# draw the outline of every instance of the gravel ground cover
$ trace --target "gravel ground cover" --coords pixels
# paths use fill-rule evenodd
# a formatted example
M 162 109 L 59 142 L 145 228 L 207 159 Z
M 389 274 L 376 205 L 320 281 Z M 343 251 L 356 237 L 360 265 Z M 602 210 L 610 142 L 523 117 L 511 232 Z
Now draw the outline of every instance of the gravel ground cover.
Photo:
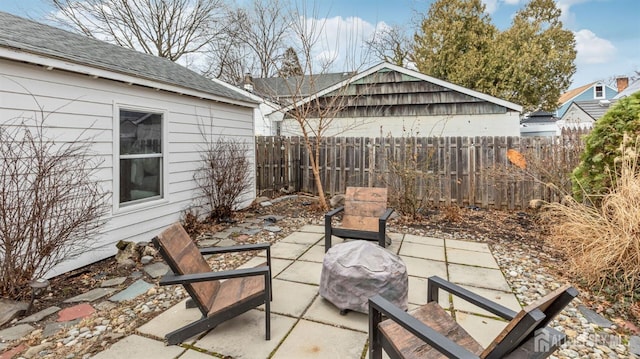
M 402 218 L 391 219 L 389 231 L 436 237 L 488 242 L 503 273 L 522 304 L 528 304 L 551 290 L 570 282 L 579 289 L 581 295 L 551 324 L 566 333 L 570 340 L 553 356 L 557 358 L 627 358 L 634 357 L 629 350 L 629 338 L 637 334 L 637 321 L 625 307 L 618 305 L 590 288 L 583 288 L 566 276 L 562 255 L 543 245 L 544 233 L 535 225 L 534 215 L 528 213 L 481 210 L 477 208 L 464 208 L 452 219 L 444 213 L 436 212 L 430 213 L 421 221 L 409 221 Z M 37 310 L 57 306 L 63 309 L 74 305 L 63 300 L 99 287 L 105 280 L 126 277 L 120 288 L 124 288 L 141 279 L 151 285 L 147 291 L 133 300 L 115 303 L 105 299 L 92 302 L 95 312 L 87 317 L 67 324 L 67 328 L 61 328 L 54 314 L 38 322 L 29 323 L 33 328 L 30 333 L 20 338 L 0 344 L 0 359 L 13 357 L 21 358 L 88 358 L 125 336 L 134 332 L 136 328 L 187 296 L 181 286 L 161 287 L 157 285 L 158 278 L 149 277 L 139 262 L 134 270 L 117 267 L 114 259 L 109 259 L 52 280 L 50 289 L 40 296 L 36 305 Z M 205 224 L 192 227 L 196 239 L 202 243 L 213 240 L 216 234 L 244 223 L 259 223 L 258 218 L 268 215 L 282 216 L 273 225 L 278 227 L 279 231 L 261 230 L 251 235 L 233 233 L 230 238 L 239 243 L 276 242 L 306 224 L 323 225 L 323 213 L 318 211 L 313 198 L 300 196 L 264 207 L 259 205 L 237 213 L 233 223 Z M 252 253 L 216 255 L 208 260 L 214 269 L 234 269 L 249 259 Z M 589 308 L 607 322 L 597 324 L 582 313 L 585 308 Z M 16 320 L 0 329 L 18 326 Z M 157 255 L 154 262 L 161 262 Z

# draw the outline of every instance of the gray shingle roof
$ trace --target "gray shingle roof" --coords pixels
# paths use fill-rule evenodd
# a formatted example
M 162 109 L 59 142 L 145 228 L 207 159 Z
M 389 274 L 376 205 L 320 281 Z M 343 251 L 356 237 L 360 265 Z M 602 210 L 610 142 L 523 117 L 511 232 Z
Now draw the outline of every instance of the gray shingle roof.
M 613 105 L 617 101 L 612 99 L 613 100 L 599 100 L 579 101 L 575 101 L 574 104 L 580 108 L 586 113 L 591 116 L 595 120 L 597 120 L 604 116 L 604 115 Z
M 520 121 L 520 124 L 545 123 L 554 123 L 560 119 L 555 117 L 553 113 L 544 111 L 536 111 Z
M 167 59 L 135 51 L 26 19 L 0 11 L 0 46 L 15 49 L 34 54 L 70 62 L 113 72 L 202 92 L 216 96 L 244 102 L 255 103 L 252 99 L 242 94 L 213 81 Z
M 355 74 L 339 72 L 341 73 L 333 73 L 321 74 L 310 76 L 306 75 L 287 78 L 278 77 L 264 78 L 253 78 L 254 90 L 256 93 L 269 98 L 285 98 L 294 96 L 297 98 L 303 98 L 311 95 L 340 82 L 350 78 Z M 296 87 L 300 83 L 299 90 Z

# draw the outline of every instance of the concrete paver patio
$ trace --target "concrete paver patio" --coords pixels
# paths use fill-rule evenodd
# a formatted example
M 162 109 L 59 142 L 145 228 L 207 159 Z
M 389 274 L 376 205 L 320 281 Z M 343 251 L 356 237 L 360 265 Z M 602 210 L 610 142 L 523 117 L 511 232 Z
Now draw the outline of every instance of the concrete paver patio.
M 183 346 L 164 346 L 162 339 L 165 334 L 199 317 L 200 313 L 196 308 L 186 310 L 184 300 L 136 330 L 140 335 L 130 335 L 95 357 L 101 359 L 131 356 L 131 350 L 147 349 L 136 353 L 135 358 L 187 358 L 226 357 L 254 359 L 261 358 L 356 358 L 366 357 L 368 322 L 367 314 L 352 312 L 342 316 L 337 308 L 317 294 L 324 252 L 323 227 L 307 225 L 272 246 L 273 288 L 271 341 L 264 341 L 264 311 L 255 309 L 228 321 L 208 332 L 189 339 Z M 392 233 L 393 243 L 388 249 L 400 255 L 407 266 L 409 277 L 409 308 L 413 308 L 426 302 L 426 280 L 428 276 L 438 275 L 516 311 L 520 310 L 520 306 L 486 244 Z M 454 314 L 457 321 L 477 340 L 486 347 L 508 323 L 484 311 L 441 291 L 439 303 Z M 256 257 L 243 266 L 250 267 L 263 261 L 263 258 Z M 342 243 L 341 239 L 335 238 L 333 244 Z

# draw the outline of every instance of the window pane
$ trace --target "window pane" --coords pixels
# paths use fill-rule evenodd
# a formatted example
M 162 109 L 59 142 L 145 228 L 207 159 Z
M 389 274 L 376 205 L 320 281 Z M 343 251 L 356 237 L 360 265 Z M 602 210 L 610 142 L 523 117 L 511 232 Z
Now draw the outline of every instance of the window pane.
M 156 158 L 134 159 L 126 159 L 120 160 L 120 202 L 122 203 L 161 195 L 161 164 L 162 158 Z
M 124 110 L 120 110 L 120 155 L 162 153 L 161 143 L 162 137 L 161 123 L 162 125 L 162 114 L 157 114 Z

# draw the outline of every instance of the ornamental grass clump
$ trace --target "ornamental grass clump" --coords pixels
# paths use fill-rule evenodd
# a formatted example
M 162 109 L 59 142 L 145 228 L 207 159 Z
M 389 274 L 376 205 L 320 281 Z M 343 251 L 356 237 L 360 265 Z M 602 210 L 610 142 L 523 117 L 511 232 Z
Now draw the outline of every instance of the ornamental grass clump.
M 572 274 L 586 281 L 588 285 L 613 288 L 615 292 L 630 294 L 640 289 L 640 168 L 637 155 L 638 145 L 632 148 L 622 148 L 619 156 L 615 160 L 616 167 L 609 191 L 603 195 L 597 205 L 589 204 L 582 201 L 570 200 L 564 204 L 552 203 L 547 205 L 542 217 L 551 223 L 551 235 L 548 240 L 552 246 L 562 250 L 566 255 L 569 267 Z

